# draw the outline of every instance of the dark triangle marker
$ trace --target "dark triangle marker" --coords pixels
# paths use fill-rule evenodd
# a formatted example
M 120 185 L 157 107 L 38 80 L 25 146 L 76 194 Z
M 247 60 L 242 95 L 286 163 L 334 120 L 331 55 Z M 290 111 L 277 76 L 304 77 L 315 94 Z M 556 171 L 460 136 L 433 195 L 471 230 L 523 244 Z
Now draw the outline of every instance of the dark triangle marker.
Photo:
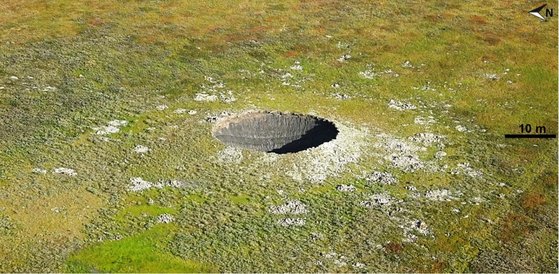
M 544 20 L 546 19 L 538 12 L 543 9 L 547 4 L 544 4 L 528 12 L 532 15 L 539 18 L 539 19 Z
M 536 13 L 540 13 L 538 12 L 543 9 L 547 4 L 544 4 L 530 11 L 528 12 L 530 13 L 534 13 L 532 12 Z

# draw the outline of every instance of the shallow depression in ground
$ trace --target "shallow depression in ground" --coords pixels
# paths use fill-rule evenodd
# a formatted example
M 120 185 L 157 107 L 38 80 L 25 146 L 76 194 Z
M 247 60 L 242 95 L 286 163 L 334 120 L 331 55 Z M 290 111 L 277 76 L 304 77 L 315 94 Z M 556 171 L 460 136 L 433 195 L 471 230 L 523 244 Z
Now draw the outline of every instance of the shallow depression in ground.
M 250 112 L 236 116 L 230 117 L 218 122 L 214 127 L 213 132 L 214 137 L 227 145 L 280 154 L 297 152 L 321 145 L 336 138 L 338 131 L 333 122 L 314 116 L 287 113 L 265 112 Z

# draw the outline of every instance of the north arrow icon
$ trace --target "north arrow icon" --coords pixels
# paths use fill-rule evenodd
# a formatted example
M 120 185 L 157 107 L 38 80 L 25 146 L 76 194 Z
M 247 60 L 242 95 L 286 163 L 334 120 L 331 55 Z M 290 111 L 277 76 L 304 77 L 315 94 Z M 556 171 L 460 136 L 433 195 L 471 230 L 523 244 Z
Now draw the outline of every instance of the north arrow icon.
M 528 12 L 532 15 L 540 19 L 545 21 L 546 20 L 545 17 L 543 17 L 539 12 L 548 4 L 544 4 Z

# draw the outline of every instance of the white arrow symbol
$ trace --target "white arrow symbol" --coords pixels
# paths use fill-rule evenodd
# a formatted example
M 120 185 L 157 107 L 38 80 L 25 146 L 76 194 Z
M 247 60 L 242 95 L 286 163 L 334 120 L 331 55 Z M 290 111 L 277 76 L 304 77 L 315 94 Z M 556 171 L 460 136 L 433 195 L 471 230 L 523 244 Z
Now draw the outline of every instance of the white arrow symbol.
M 541 10 L 547 5 L 545 4 L 542 5 L 530 11 L 529 10 L 529 15 L 530 14 L 540 19 L 545 21 L 546 19 L 538 12 Z

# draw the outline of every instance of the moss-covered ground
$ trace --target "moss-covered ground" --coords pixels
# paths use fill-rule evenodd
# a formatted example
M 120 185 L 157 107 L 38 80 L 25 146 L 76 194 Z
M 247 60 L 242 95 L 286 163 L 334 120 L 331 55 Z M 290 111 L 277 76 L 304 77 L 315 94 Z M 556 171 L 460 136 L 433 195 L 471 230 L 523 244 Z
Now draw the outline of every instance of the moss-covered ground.
M 519 133 L 519 125 L 545 126 L 547 133 L 557 133 L 557 18 L 544 22 L 526 13 L 540 2 L 487 1 L 87 1 L 9 0 L 0 2 L 0 272 L 204 272 L 208 271 L 373 272 L 557 272 L 557 139 L 504 139 L 505 133 Z M 249 110 L 267 110 L 314 114 L 334 121 L 342 128 L 340 138 L 331 144 L 296 154 L 275 155 L 226 147 L 211 136 L 212 120 Z M 547 8 L 558 8 L 555 0 Z

